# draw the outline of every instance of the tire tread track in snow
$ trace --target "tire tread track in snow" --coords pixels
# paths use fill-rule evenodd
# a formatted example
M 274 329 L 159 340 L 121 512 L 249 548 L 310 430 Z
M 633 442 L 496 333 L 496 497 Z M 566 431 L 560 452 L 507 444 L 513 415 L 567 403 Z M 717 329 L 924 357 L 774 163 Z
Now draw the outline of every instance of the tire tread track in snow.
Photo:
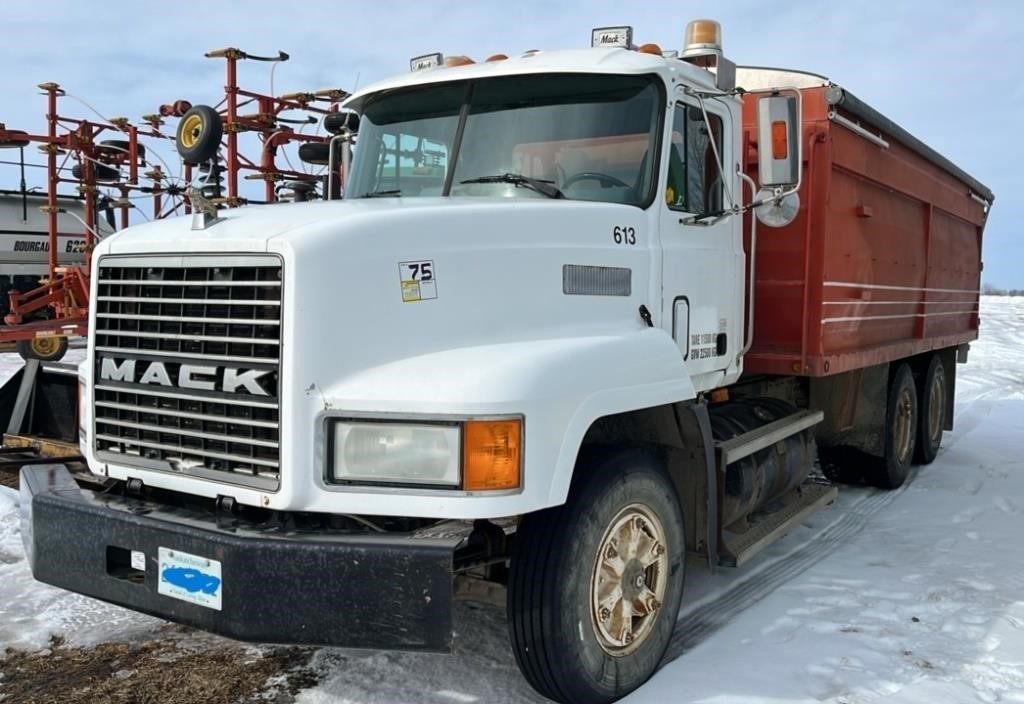
M 849 507 L 844 515 L 807 542 L 796 548 L 790 553 L 728 588 L 719 595 L 695 608 L 679 621 L 661 665 L 662 666 L 683 655 L 730 622 L 737 615 L 770 595 L 778 588 L 805 571 L 846 543 L 849 538 L 863 530 L 872 516 L 895 500 L 912 482 L 917 473 L 914 469 L 907 481 L 898 489 L 890 491 L 877 490 L 866 498 Z

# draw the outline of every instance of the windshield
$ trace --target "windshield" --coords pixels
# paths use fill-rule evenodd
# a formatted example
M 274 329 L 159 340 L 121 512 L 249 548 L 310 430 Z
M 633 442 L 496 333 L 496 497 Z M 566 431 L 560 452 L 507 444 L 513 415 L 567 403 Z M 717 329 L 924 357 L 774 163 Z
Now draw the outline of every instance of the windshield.
M 418 87 L 384 94 L 370 100 L 364 109 L 346 192 L 348 198 L 394 195 L 402 197 L 433 196 L 504 196 L 534 198 L 551 197 L 644 205 L 650 202 L 658 132 L 661 100 L 655 79 L 646 76 L 588 75 L 539 75 L 533 74 Z

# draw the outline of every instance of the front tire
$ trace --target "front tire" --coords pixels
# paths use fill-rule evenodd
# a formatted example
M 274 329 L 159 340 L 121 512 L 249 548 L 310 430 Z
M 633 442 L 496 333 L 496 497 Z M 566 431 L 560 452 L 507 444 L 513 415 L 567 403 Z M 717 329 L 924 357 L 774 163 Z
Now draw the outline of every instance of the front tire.
M 508 599 L 508 620 L 511 644 L 520 670 L 532 686 L 544 696 L 566 704 L 612 702 L 640 686 L 654 673 L 669 643 L 678 613 L 683 589 L 685 554 L 683 518 L 676 491 L 660 462 L 651 454 L 635 450 L 605 453 L 600 459 L 581 461 L 575 469 L 579 476 L 565 505 L 525 516 L 517 532 L 510 568 Z

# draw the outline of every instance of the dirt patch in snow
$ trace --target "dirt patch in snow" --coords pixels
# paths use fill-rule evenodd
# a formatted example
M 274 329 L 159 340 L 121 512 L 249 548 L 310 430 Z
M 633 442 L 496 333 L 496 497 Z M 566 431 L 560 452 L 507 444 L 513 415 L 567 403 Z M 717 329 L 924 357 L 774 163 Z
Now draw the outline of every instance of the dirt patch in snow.
M 4 469 L 0 469 L 0 486 L 6 486 L 15 489 L 19 489 L 19 475 L 18 471 L 12 471 Z
M 314 649 L 293 647 L 255 647 L 219 642 L 215 645 L 191 639 L 179 629 L 169 628 L 168 637 L 136 643 L 118 642 L 100 644 L 89 648 L 69 647 L 59 638 L 52 639 L 50 649 L 33 652 L 7 648 L 0 662 L 0 701 L 40 704 L 164 704 L 193 704 L 198 701 L 208 704 L 238 704 L 259 702 L 265 704 L 290 704 L 297 692 L 315 684 L 319 678 L 307 665 Z

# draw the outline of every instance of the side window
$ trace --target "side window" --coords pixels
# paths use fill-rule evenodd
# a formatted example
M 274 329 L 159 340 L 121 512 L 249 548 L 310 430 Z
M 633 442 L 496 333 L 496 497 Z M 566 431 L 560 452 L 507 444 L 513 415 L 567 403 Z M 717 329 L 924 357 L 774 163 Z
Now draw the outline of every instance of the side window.
M 721 156 L 723 148 L 722 137 L 723 133 L 721 117 L 709 112 L 710 133 L 700 108 L 679 103 L 676 107 L 674 114 L 665 198 L 669 208 L 699 215 L 721 210 L 723 201 L 723 184 L 712 146 L 712 139 Z

